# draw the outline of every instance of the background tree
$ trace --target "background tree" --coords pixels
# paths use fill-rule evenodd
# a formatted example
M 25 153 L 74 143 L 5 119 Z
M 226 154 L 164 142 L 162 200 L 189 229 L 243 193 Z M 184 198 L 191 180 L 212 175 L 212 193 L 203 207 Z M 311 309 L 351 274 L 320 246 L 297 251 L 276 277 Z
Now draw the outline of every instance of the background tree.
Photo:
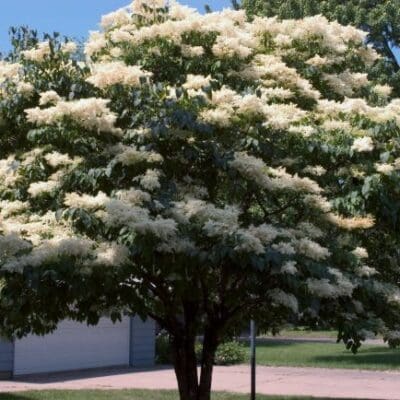
M 262 15 L 271 17 L 276 16 L 283 19 L 298 19 L 319 14 L 325 16 L 331 21 L 337 21 L 344 25 L 353 25 L 368 32 L 367 41 L 384 57 L 368 71 L 374 79 L 378 79 L 382 83 L 389 83 L 394 89 L 395 98 L 400 96 L 400 79 L 399 62 L 400 56 L 395 54 L 400 45 L 400 0 L 351 0 L 347 1 L 337 0 L 328 0 L 324 1 L 314 0 L 243 0 L 241 4 L 250 15 Z
M 92 33 L 85 47 L 87 62 L 76 62 L 76 44 L 50 37 L 27 48 L 15 41 L 16 51 L 0 65 L 1 156 L 0 161 L 0 325 L 2 333 L 12 336 L 50 333 L 65 317 L 95 325 L 103 314 L 117 321 L 124 313 L 154 318 L 170 334 L 174 363 L 181 398 L 185 400 L 209 400 L 215 348 L 243 321 L 253 317 L 268 330 L 299 318 L 311 324 L 325 323 L 340 329 L 341 338 L 355 351 L 368 332 L 387 332 L 399 319 L 400 290 L 382 272 L 367 264 L 368 252 L 362 247 L 366 232 L 374 225 L 374 218 L 352 196 L 354 185 L 377 175 L 398 177 L 397 147 L 392 143 L 398 132 L 400 101 L 389 99 L 390 87 L 369 82 L 364 71 L 376 61 L 377 53 L 364 45 L 365 34 L 352 27 L 344 27 L 319 16 L 294 22 L 259 17 L 248 23 L 244 10 L 202 14 L 174 3 L 168 9 L 159 1 L 134 2 L 129 10 L 120 10 L 102 18 L 103 31 Z M 196 366 L 195 337 L 204 334 L 200 378 Z M 382 150 L 391 147 L 390 158 L 379 161 Z

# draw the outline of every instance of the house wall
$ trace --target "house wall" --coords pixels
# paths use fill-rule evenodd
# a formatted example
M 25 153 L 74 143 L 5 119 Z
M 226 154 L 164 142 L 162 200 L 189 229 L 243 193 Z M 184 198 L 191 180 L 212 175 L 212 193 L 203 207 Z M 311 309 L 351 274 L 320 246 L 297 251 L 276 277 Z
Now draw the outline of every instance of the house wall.
M 97 326 L 89 326 L 71 321 L 62 321 L 55 332 L 42 337 L 31 335 L 15 342 L 14 376 L 21 375 L 49 372 L 77 370 L 113 366 L 129 365 L 130 323 L 130 318 L 126 317 L 119 323 L 113 324 L 109 318 L 102 318 Z
M 134 367 L 145 367 L 154 365 L 155 361 L 155 322 L 151 319 L 147 319 L 144 323 L 138 316 L 131 318 L 131 343 L 130 347 L 131 351 L 130 356 L 130 365 Z
M 10 377 L 12 373 L 13 367 L 14 350 L 14 346 L 12 342 L 7 341 L 0 339 L 0 379 Z
M 51 372 L 121 365 L 130 365 L 134 367 L 145 367 L 155 365 L 155 322 L 149 319 L 144 322 L 138 317 L 129 318 L 125 317 L 122 322 L 115 325 L 108 319 L 101 319 L 99 326 L 91 327 L 71 321 L 63 321 L 55 333 L 41 337 L 32 335 L 12 343 L 0 339 L 0 379 L 6 379 L 13 375 L 15 376 L 34 373 Z

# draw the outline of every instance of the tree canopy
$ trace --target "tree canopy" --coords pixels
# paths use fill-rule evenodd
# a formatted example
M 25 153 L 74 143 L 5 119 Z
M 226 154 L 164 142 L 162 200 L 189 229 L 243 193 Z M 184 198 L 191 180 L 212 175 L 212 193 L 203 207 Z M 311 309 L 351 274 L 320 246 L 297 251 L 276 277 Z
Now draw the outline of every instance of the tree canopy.
M 241 4 L 250 15 L 263 15 L 271 17 L 276 16 L 282 19 L 297 19 L 320 14 L 325 16 L 332 21 L 337 21 L 345 25 L 353 25 L 368 32 L 367 40 L 384 58 L 369 71 L 374 78 L 391 84 L 394 88 L 396 97 L 400 97 L 400 62 L 395 52 L 395 48 L 400 48 L 400 0 L 351 0 L 347 1 L 337 0 L 262 0 L 243 0 Z
M 380 58 L 374 49 L 365 45 L 365 33 L 315 15 L 298 21 L 258 17 L 249 22 L 243 9 L 204 14 L 173 2 L 166 8 L 163 1 L 135 1 L 129 9 L 119 10 L 102 18 L 102 31 L 92 33 L 85 46 L 86 62 L 77 61 L 75 43 L 47 36 L 40 42 L 34 35 L 15 33 L 13 53 L 0 64 L 0 329 L 3 334 L 19 336 L 51 332 L 65 317 L 95 325 L 103 314 L 117 321 L 125 313 L 154 318 L 170 335 L 181 398 L 187 400 L 209 400 L 213 360 L 217 346 L 236 327 L 252 317 L 269 330 L 287 322 L 322 323 L 340 328 L 340 337 L 355 351 L 370 331 L 398 335 L 400 290 L 383 265 L 369 265 L 366 244 L 380 218 L 365 202 L 365 198 L 379 195 L 385 187 L 390 195 L 397 193 L 400 159 L 398 143 L 400 100 L 390 99 L 391 87 L 369 80 L 365 71 Z M 204 334 L 201 374 L 198 379 L 194 344 L 197 334 Z

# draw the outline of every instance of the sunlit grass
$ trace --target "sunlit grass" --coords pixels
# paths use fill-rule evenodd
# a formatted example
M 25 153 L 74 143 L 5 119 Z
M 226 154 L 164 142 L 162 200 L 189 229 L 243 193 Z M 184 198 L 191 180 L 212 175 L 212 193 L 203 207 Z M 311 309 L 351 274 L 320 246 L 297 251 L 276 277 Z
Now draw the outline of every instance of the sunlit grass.
M 328 368 L 342 368 L 365 369 L 377 370 L 400 369 L 400 349 L 391 349 L 386 346 L 366 345 L 362 345 L 359 351 L 356 355 L 345 349 L 344 344 L 340 343 L 302 342 L 289 342 L 270 341 L 257 344 L 257 365 L 285 366 L 323 367 Z

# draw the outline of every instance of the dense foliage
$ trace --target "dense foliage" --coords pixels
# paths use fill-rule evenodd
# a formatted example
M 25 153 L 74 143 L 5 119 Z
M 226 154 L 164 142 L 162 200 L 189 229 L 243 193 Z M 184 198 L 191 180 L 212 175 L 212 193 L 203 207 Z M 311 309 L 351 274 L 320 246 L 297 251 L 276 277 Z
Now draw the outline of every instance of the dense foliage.
M 93 32 L 85 46 L 86 62 L 77 62 L 75 43 L 48 37 L 44 41 L 15 39 L 15 52 L 0 64 L 0 230 L 0 328 L 7 335 L 43 334 L 54 329 L 60 320 L 68 318 L 95 324 L 104 313 L 114 320 L 129 312 L 153 318 L 170 334 L 175 369 L 182 400 L 209 400 L 213 362 L 218 345 L 239 325 L 253 316 L 263 328 L 274 329 L 286 322 L 323 323 L 338 327 L 344 340 L 354 351 L 370 331 L 397 337 L 400 291 L 386 265 L 369 264 L 367 246 L 374 224 L 381 224 L 381 215 L 365 205 L 368 197 L 381 204 L 382 187 L 393 197 L 397 193 L 400 162 L 398 145 L 400 100 L 390 98 L 391 87 L 368 80 L 365 70 L 377 61 L 379 55 L 364 43 L 365 33 L 318 16 L 296 21 L 257 17 L 249 23 L 243 10 L 201 14 L 173 2 L 167 9 L 162 0 L 136 1 L 128 8 L 103 17 L 101 32 Z M 200 381 L 196 365 L 195 341 L 198 334 L 204 334 Z
M 240 2 L 250 15 L 264 15 L 270 17 L 276 16 L 282 19 L 300 19 L 308 16 L 323 15 L 332 21 L 337 21 L 345 25 L 350 24 L 368 32 L 367 41 L 384 57 L 373 66 L 369 71 L 372 76 L 382 82 L 390 83 L 394 90 L 396 97 L 400 97 L 400 70 L 399 57 L 396 56 L 395 49 L 400 47 L 400 0 L 394 0 L 308 0 L 244 0 Z
M 315 15 L 323 15 L 330 20 L 336 20 L 345 25 L 349 24 L 360 28 L 367 32 L 366 42 L 382 55 L 381 59 L 366 69 L 370 77 L 382 83 L 387 82 L 393 87 L 391 97 L 400 97 L 400 79 L 399 56 L 395 54 L 400 53 L 400 2 L 396 0 L 381 0 L 377 1 L 363 0 L 340 1 L 334 0 L 323 1 L 307 0 L 268 1 L 262 0 L 243 0 L 242 4 L 250 15 L 258 14 L 271 17 L 275 16 L 281 19 L 297 19 Z M 378 221 L 374 228 L 368 232 L 364 239 L 364 243 L 369 253 L 369 264 L 381 270 L 384 275 L 395 283 L 400 282 L 399 270 L 400 256 L 398 245 L 400 238 L 399 232 L 400 210 L 400 204 L 398 200 L 398 177 L 390 174 L 390 179 L 375 175 L 356 180 L 351 194 L 354 205 L 374 213 Z M 397 141 L 394 136 L 389 151 L 382 151 L 380 160 L 384 161 L 392 156 L 392 149 L 397 146 Z M 393 345 L 399 343 L 399 336 L 391 334 L 385 337 Z

